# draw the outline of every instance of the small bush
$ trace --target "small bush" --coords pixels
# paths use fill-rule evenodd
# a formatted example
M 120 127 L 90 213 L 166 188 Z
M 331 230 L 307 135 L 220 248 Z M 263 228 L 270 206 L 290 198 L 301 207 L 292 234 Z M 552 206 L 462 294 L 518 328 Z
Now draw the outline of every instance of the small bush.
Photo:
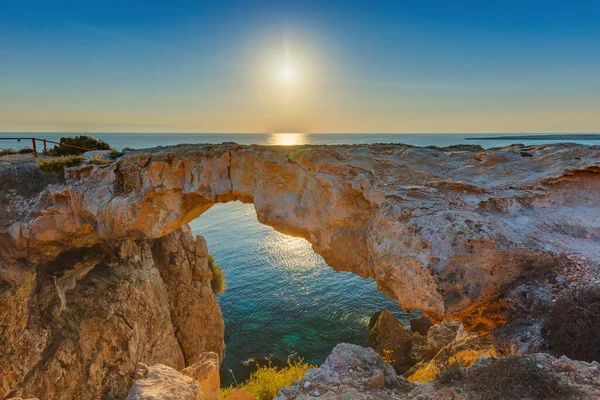
M 18 151 L 18 154 L 28 154 L 33 153 L 33 149 L 31 148 L 23 148 Z
M 44 160 L 38 161 L 37 165 L 39 169 L 45 172 L 51 173 L 52 172 L 61 172 L 66 168 L 75 166 L 80 165 L 83 161 L 83 156 L 70 156 L 68 157 L 64 157 Z
M 544 330 L 551 352 L 558 356 L 564 355 L 572 359 L 587 361 L 600 361 L 600 287 L 595 286 L 580 290 L 575 290 L 565 294 L 558 299 L 551 311 Z
M 89 136 L 81 135 L 82 136 L 70 137 L 63 137 L 60 139 L 60 143 L 63 144 L 81 147 L 88 150 L 82 150 L 74 148 L 69 147 L 55 146 L 52 151 L 52 155 L 62 156 L 82 154 L 86 151 L 93 150 L 112 150 L 108 143 L 104 142 L 105 141 L 95 139 Z
M 287 366 L 280 368 L 274 367 L 270 364 L 261 367 L 256 371 L 252 373 L 247 381 L 241 385 L 228 387 L 221 390 L 221 400 L 228 394 L 237 389 L 245 390 L 251 393 L 259 400 L 270 400 L 274 399 L 279 391 L 284 387 L 289 386 L 295 381 L 302 379 L 308 369 L 313 367 L 300 360 L 296 361 L 288 360 Z
M 9 148 L 5 149 L 0 150 L 0 156 L 13 155 L 18 153 L 14 150 Z
M 571 399 L 578 393 L 575 389 L 560 383 L 557 379 L 545 370 L 538 368 L 534 360 L 522 357 L 508 356 L 497 359 L 490 359 L 490 365 L 469 369 L 468 378 L 460 381 L 464 390 L 477 398 L 489 400 L 524 399 L 538 400 L 565 399 Z
M 208 264 L 211 269 L 212 273 L 211 285 L 212 289 L 215 294 L 220 294 L 224 292 L 226 287 L 225 283 L 225 279 L 223 271 L 216 263 L 213 256 L 209 254 L 208 257 Z

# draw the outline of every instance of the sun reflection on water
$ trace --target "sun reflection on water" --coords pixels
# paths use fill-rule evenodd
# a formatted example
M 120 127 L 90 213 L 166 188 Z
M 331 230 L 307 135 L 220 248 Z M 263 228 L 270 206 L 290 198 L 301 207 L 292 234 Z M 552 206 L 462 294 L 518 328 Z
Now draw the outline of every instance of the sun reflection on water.
M 272 145 L 278 145 L 287 146 L 308 144 L 308 139 L 306 134 L 302 133 L 275 133 L 271 134 L 267 142 Z

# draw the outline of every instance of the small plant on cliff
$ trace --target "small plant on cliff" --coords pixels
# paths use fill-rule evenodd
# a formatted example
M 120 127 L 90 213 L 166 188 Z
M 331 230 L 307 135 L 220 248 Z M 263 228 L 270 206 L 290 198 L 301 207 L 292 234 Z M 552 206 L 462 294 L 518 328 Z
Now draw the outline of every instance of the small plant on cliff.
M 225 283 L 225 279 L 223 271 L 216 263 L 213 256 L 209 254 L 208 257 L 208 264 L 211 269 L 212 273 L 211 285 L 212 289 L 215 294 L 220 294 L 224 292 L 226 287 Z
M 0 150 L 0 156 L 13 155 L 18 153 L 14 150 L 10 148 L 8 148 Z
M 64 157 L 52 159 L 42 160 L 38 161 L 37 165 L 39 169 L 43 171 L 48 173 L 55 172 L 62 172 L 65 168 L 80 165 L 83 161 L 83 156 L 70 156 L 68 157 Z
M 564 355 L 572 359 L 587 361 L 600 361 L 600 287 L 595 286 L 569 292 L 559 298 L 552 309 L 544 330 L 551 350 L 556 356 Z
M 51 153 L 58 156 L 74 155 L 81 154 L 88 150 L 104 150 L 112 150 L 109 144 L 101 140 L 95 139 L 89 136 L 81 135 L 82 136 L 70 137 L 63 137 L 60 139 L 60 143 L 63 144 L 80 147 L 87 150 L 83 150 L 71 147 L 55 146 Z
M 288 360 L 287 366 L 280 368 L 275 367 L 270 364 L 261 367 L 250 375 L 248 381 L 237 386 L 230 386 L 221 390 L 221 399 L 224 399 L 228 394 L 237 389 L 242 389 L 252 394 L 259 400 L 271 400 L 275 398 L 277 394 L 282 388 L 290 385 L 295 381 L 302 379 L 308 369 L 314 367 L 306 363 L 301 359 L 297 361 Z

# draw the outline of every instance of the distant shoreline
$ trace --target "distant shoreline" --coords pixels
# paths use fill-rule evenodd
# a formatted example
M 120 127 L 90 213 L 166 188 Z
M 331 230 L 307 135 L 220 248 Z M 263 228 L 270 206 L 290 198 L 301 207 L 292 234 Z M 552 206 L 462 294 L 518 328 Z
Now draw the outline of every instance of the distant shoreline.
M 473 137 L 468 137 L 464 140 L 600 140 L 600 134 L 547 134 L 545 135 L 524 135 L 502 136 Z

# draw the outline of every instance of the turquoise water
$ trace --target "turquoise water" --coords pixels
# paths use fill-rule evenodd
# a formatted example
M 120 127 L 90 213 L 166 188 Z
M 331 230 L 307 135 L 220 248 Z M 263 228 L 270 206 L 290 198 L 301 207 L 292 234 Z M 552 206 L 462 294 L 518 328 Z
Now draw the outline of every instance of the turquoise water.
M 338 342 L 363 344 L 368 333 L 368 320 L 373 313 L 381 309 L 388 309 L 406 324 L 410 317 L 392 300 L 377 291 L 375 283 L 349 273 L 337 272 L 328 267 L 303 239 L 288 237 L 258 222 L 252 205 L 229 203 L 216 205 L 191 223 L 194 233 L 206 237 L 210 251 L 225 272 L 227 288 L 219 297 L 225 323 L 225 338 L 227 349 L 221 372 L 223 383 L 230 383 L 235 375 L 237 382 L 245 380 L 255 361 L 269 356 L 277 363 L 292 357 L 302 357 L 312 364 L 320 364 Z M 182 143 L 216 143 L 232 141 L 242 144 L 337 144 L 385 142 L 443 146 L 465 143 L 465 138 L 483 135 L 432 134 L 422 135 L 360 135 L 356 134 L 318 135 L 284 134 L 270 135 L 248 134 L 220 134 L 216 135 L 196 134 L 99 134 L 94 136 L 105 140 L 116 148 L 142 148 Z M 57 141 L 63 134 L 12 134 L 0 133 L 0 137 L 39 137 Z M 504 146 L 510 143 L 500 140 L 467 142 L 488 147 Z M 0 142 L 0 147 L 20 148 L 30 146 L 30 142 Z M 534 141 L 519 141 L 526 144 L 539 144 L 544 142 Z M 586 141 L 594 145 L 599 141 Z
M 364 344 L 368 331 L 369 317 L 378 310 L 386 308 L 407 323 L 409 318 L 396 303 L 376 290 L 375 282 L 344 272 L 336 272 L 325 264 L 321 257 L 313 252 L 309 243 L 303 239 L 289 237 L 259 223 L 252 205 L 236 202 L 216 205 L 191 223 L 194 233 L 203 235 L 207 239 L 209 249 L 225 273 L 227 290 L 218 297 L 225 322 L 225 337 L 227 351 L 222 368 L 223 382 L 231 382 L 231 370 L 238 381 L 245 379 L 253 364 L 253 360 L 269 357 L 276 361 L 285 360 L 289 357 L 301 357 L 312 364 L 320 364 L 338 342 Z

